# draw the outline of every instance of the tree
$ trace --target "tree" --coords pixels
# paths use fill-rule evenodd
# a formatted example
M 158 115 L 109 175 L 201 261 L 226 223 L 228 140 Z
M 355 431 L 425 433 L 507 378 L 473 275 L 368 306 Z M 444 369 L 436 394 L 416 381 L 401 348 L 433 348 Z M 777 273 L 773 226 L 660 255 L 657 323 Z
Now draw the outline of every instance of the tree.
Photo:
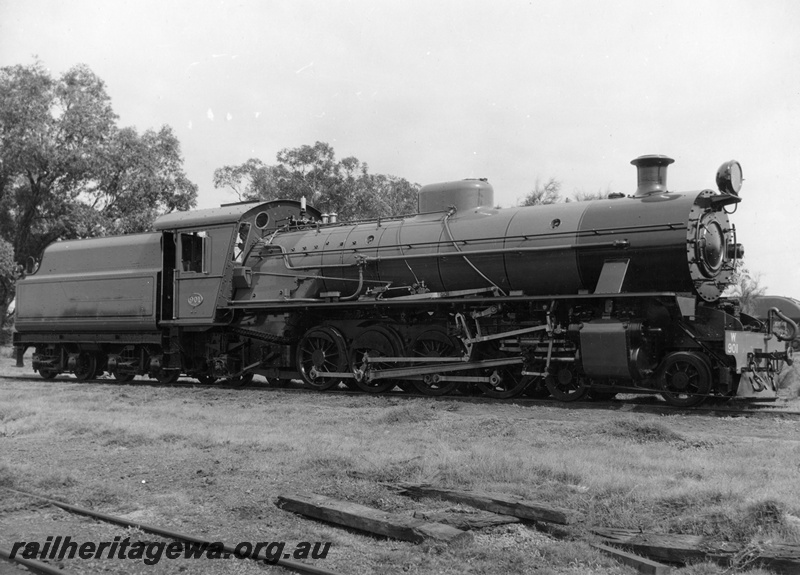
M 159 215 L 177 210 L 187 210 L 195 204 L 197 187 L 188 180 L 181 167 L 180 145 L 170 126 L 163 126 L 159 131 L 147 130 L 140 137 L 133 128 L 116 129 L 100 151 L 102 156 L 95 178 L 81 191 L 81 199 L 92 209 L 91 214 L 104 233 L 134 233 L 151 230 L 153 222 Z
M 601 191 L 593 192 L 588 192 L 581 190 L 576 190 L 573 194 L 573 198 L 571 201 L 568 197 L 566 202 L 573 201 L 582 202 L 587 201 L 591 201 L 603 199 L 607 199 L 610 193 L 610 190 Z
M 299 199 L 303 196 L 314 206 L 324 212 L 336 212 L 342 220 L 374 218 L 415 212 L 418 186 L 398 177 L 380 174 L 370 174 L 367 165 L 353 156 L 337 161 L 332 146 L 323 142 L 317 142 L 312 146 L 304 145 L 297 148 L 283 149 L 276 156 L 278 163 L 271 166 L 258 159 L 251 159 L 240 165 L 219 167 L 214 174 L 214 185 L 218 188 L 230 188 L 243 200 Z
M 563 202 L 568 203 L 575 201 L 580 202 L 607 199 L 611 193 L 610 189 L 588 192 L 580 190 L 574 190 L 572 197 L 561 198 L 561 190 L 562 186 L 561 182 L 551 177 L 545 184 L 541 184 L 540 180 L 537 178 L 534 188 L 517 204 L 520 206 L 531 206 L 551 204 Z
M 13 253 L 13 246 L 7 241 L 0 237 L 0 315 L 0 329 L 8 323 L 9 319 L 7 310 L 14 298 L 15 290 L 15 282 L 18 276 L 19 267 L 14 260 Z M 4 339 L 4 335 L 1 330 L 0 333 L 0 343 L 5 343 Z
M 735 297 L 740 299 L 740 307 L 743 312 L 750 314 L 754 313 L 754 307 L 756 299 L 766 293 L 767 286 L 761 285 L 761 273 L 752 274 L 744 264 L 743 260 L 736 260 L 736 267 L 732 277 L 731 282 L 723 294 L 724 297 Z
M 54 81 L 38 62 L 31 67 L 17 66 L 0 69 L 0 134 L 3 174 L 0 180 L 0 205 L 6 213 L 4 237 L 12 243 L 17 261 L 39 252 L 45 245 L 63 234 L 59 228 L 68 215 L 77 185 L 87 177 L 100 144 L 111 128 L 115 119 L 102 83 L 87 68 L 79 66 L 68 71 L 60 81 Z
M 278 186 L 278 175 L 275 167 L 268 166 L 258 159 L 251 159 L 239 166 L 225 166 L 214 171 L 213 180 L 216 189 L 230 187 L 241 201 L 250 198 L 277 199 L 281 192 Z
M 561 189 L 561 182 L 551 177 L 546 183 L 542 185 L 539 179 L 536 180 L 533 190 L 527 194 L 519 204 L 521 206 L 531 206 L 557 203 L 561 201 L 560 191 Z
M 133 128 L 120 129 L 103 81 L 84 65 L 75 66 L 56 79 L 38 61 L 33 64 L 0 68 L 0 237 L 12 245 L 14 261 L 21 265 L 29 256 L 38 257 L 46 245 L 58 239 L 68 239 L 150 229 L 153 219 L 161 213 L 192 207 L 198 189 L 184 176 L 178 141 L 168 126 L 139 136 Z M 0 300 L 0 314 L 5 314 L 7 307 Z

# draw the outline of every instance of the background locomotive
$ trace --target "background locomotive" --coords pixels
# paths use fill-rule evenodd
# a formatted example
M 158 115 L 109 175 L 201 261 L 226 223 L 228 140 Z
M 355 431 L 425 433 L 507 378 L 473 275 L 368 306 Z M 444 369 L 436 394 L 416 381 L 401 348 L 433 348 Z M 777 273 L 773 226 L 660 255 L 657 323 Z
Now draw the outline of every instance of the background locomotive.
M 788 332 L 773 333 L 771 325 L 741 313 L 735 300 L 721 297 L 743 252 L 725 208 L 740 203 L 741 170 L 737 162 L 724 163 L 717 173 L 718 191 L 668 192 L 665 172 L 673 160 L 664 156 L 643 156 L 632 161 L 638 171 L 638 187 L 633 195 L 615 194 L 609 199 L 518 208 L 493 209 L 493 189 L 481 179 L 424 186 L 419 193 L 419 214 L 355 222 L 336 222 L 302 202 L 284 200 L 226 205 L 219 208 L 169 214 L 157 219 L 154 233 L 54 243 L 46 249 L 37 270 L 18 282 L 15 344 L 20 362 L 25 349 L 34 345 L 33 368 L 47 379 L 66 371 L 88 380 L 103 370 L 126 382 L 138 374 L 173 382 L 182 374 L 207 382 L 222 379 L 245 383 L 256 373 L 272 379 L 299 378 L 316 390 L 343 384 L 375 394 L 395 387 L 439 396 L 469 385 L 492 397 L 547 394 L 566 401 L 621 392 L 657 392 L 674 405 L 695 405 L 708 397 L 775 393 L 771 375 L 789 356 L 797 325 L 775 309 L 769 315 L 789 325 Z

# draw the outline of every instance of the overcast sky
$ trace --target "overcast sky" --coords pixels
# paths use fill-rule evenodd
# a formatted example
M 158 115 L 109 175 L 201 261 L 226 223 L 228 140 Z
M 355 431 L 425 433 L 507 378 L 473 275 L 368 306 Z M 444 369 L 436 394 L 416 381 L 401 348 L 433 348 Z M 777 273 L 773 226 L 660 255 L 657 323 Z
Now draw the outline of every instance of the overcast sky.
M 730 158 L 741 162 L 745 179 L 742 203 L 733 218 L 751 270 L 761 273 L 770 294 L 800 296 L 800 3 L 795 0 L 577 1 L 458 0 L 388 1 L 232 1 L 0 0 L 0 66 L 33 63 L 36 55 L 55 77 L 77 63 L 85 63 L 105 82 L 120 124 L 143 130 L 171 124 L 180 140 L 188 177 L 200 187 L 199 208 L 236 200 L 234 194 L 212 187 L 213 169 L 255 157 L 272 164 L 279 149 L 322 141 L 332 144 L 339 158 L 354 156 L 369 164 L 371 172 L 396 175 L 420 184 L 485 176 L 495 187 L 495 202 L 510 207 L 540 180 L 559 179 L 565 192 L 636 191 L 636 174 L 630 160 L 642 154 L 662 153 L 677 160 L 669 169 L 668 188 L 679 191 L 713 188 L 716 169 Z

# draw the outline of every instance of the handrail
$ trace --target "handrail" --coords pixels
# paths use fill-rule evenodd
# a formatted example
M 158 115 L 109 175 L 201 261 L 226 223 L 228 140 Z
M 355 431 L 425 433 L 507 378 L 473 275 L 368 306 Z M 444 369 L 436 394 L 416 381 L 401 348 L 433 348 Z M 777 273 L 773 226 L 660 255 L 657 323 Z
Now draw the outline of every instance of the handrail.
M 775 315 L 786 323 L 790 328 L 791 332 L 791 336 L 785 337 L 778 333 L 774 333 L 779 341 L 792 341 L 798 338 L 799 333 L 797 324 L 791 319 L 780 311 L 777 307 L 772 307 L 768 312 L 768 324 L 770 333 L 772 333 L 772 316 Z

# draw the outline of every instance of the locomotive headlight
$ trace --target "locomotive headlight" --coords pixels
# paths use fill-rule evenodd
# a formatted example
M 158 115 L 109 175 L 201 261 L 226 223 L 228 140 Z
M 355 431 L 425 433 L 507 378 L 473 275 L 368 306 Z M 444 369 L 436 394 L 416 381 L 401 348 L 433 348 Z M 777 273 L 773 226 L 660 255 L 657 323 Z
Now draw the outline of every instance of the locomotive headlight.
M 716 174 L 716 182 L 720 192 L 733 195 L 738 196 L 743 181 L 741 165 L 737 161 L 731 160 L 721 165 Z

